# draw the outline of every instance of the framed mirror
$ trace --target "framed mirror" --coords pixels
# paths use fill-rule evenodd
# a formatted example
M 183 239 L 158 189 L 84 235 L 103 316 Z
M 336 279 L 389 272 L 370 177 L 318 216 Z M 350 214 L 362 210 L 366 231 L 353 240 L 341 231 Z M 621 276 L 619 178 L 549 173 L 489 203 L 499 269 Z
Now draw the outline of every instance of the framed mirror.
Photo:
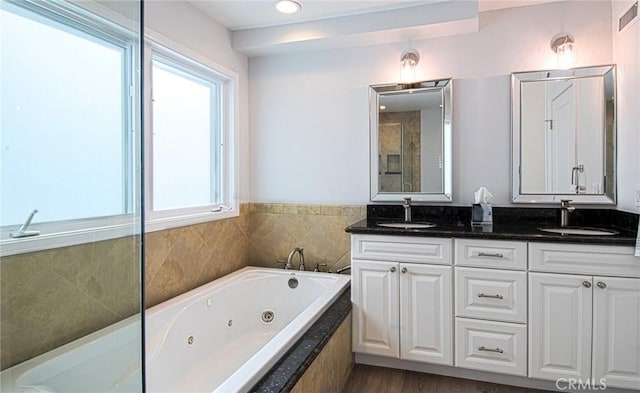
M 401 201 L 408 196 L 416 201 L 452 202 L 452 116 L 451 79 L 440 79 L 409 84 L 390 84 L 370 86 L 370 201 Z
M 513 203 L 558 203 L 562 199 L 571 199 L 574 203 L 595 204 L 616 204 L 616 87 L 615 66 L 608 65 L 561 70 L 512 73 L 512 169 Z

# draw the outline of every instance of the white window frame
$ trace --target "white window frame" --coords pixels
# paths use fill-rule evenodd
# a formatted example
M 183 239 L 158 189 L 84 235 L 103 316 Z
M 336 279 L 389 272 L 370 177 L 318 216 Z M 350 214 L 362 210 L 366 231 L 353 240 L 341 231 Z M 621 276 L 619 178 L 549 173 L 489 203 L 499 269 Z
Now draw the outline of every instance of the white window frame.
M 121 47 L 125 50 L 125 96 L 125 132 L 132 137 L 126 139 L 123 148 L 127 150 L 126 159 L 131 169 L 127 175 L 125 188 L 129 190 L 123 197 L 129 200 L 130 213 L 99 217 L 95 217 L 31 224 L 28 229 L 40 231 L 40 235 L 21 238 L 10 238 L 9 233 L 18 229 L 22 224 L 13 224 L 0 227 L 0 257 L 99 241 L 139 234 L 141 230 L 139 201 L 134 190 L 129 189 L 135 184 L 133 178 L 138 171 L 136 155 L 138 150 L 137 126 L 139 115 L 134 84 L 135 76 L 135 52 L 137 48 L 137 35 L 134 23 L 103 7 L 93 3 L 87 3 L 83 7 L 70 3 L 29 1 L 23 0 L 18 2 L 2 1 L 1 6 L 10 12 L 35 14 L 34 20 L 51 22 L 53 25 L 60 24 L 62 28 L 78 30 L 97 38 Z
M 238 110 L 239 106 L 238 77 L 237 73 L 155 32 L 148 30 L 145 33 L 145 135 L 145 232 L 149 232 L 183 226 L 207 222 L 239 216 L 238 169 Z M 187 208 L 153 211 L 153 146 L 151 100 L 152 100 L 151 81 L 152 60 L 154 54 L 178 64 L 183 68 L 191 68 L 200 74 L 208 75 L 221 83 L 222 122 L 220 139 L 221 147 L 222 182 L 221 203 Z

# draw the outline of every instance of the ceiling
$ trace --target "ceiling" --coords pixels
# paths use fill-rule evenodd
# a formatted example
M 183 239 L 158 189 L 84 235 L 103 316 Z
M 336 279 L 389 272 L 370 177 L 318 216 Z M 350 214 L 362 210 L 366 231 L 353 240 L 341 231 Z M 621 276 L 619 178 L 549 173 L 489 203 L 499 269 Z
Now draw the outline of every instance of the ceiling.
M 229 30 L 233 48 L 249 57 L 346 47 L 371 45 L 467 33 L 478 31 L 478 18 L 480 12 L 558 0 L 354 0 L 297 0 L 302 6 L 302 11 L 293 15 L 280 14 L 275 8 L 275 0 L 189 0 L 195 7 Z
M 376 0 L 372 1 L 364 0 L 353 1 L 327 0 L 297 0 L 302 6 L 302 10 L 294 15 L 287 15 L 279 13 L 275 8 L 275 0 L 213 0 L 207 1 L 197 0 L 192 3 L 217 22 L 232 31 L 312 21 L 330 18 L 360 14 L 364 13 L 384 11 L 436 2 L 441 0 L 416 1 L 412 0 Z

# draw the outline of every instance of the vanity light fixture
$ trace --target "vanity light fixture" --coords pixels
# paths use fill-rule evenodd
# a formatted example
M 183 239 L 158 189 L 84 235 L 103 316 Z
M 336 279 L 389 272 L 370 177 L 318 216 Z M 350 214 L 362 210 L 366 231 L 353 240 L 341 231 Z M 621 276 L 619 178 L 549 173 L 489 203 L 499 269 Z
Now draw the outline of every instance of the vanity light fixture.
M 400 59 L 401 63 L 401 82 L 408 83 L 413 83 L 416 79 L 415 71 L 420 58 L 419 52 L 415 49 L 411 48 L 403 52 Z
M 295 1 L 291 0 L 280 0 L 276 2 L 276 9 L 280 12 L 286 14 L 293 14 L 299 12 L 302 8 L 301 4 Z
M 562 33 L 553 37 L 550 45 L 552 50 L 557 54 L 558 64 L 558 69 L 567 69 L 572 67 L 574 62 L 574 51 L 575 41 L 574 37 L 569 34 Z

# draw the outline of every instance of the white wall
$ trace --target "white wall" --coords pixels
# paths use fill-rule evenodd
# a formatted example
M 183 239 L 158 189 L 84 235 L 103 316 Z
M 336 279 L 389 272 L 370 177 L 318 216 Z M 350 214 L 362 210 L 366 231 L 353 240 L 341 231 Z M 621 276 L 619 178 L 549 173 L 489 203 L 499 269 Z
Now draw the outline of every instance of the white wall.
M 367 85 L 399 81 L 399 57 L 407 44 L 393 44 L 300 54 L 253 58 L 249 62 L 250 85 L 251 201 L 266 202 L 365 204 L 369 201 L 368 114 Z M 454 204 L 470 204 L 473 199 L 473 192 L 480 186 L 487 186 L 494 194 L 494 204 L 510 204 L 510 72 L 555 68 L 556 62 L 549 46 L 552 36 L 563 31 L 570 32 L 577 41 L 577 66 L 612 63 L 611 26 L 611 3 L 605 1 L 553 3 L 481 13 L 480 32 L 413 42 L 421 54 L 418 77 L 422 79 L 453 77 Z
M 636 188 L 640 188 L 640 136 L 640 22 L 638 18 L 620 34 L 617 31 L 618 18 L 635 2 L 630 0 L 612 0 L 613 32 L 613 57 L 616 64 L 618 73 L 617 90 L 618 149 L 617 153 L 618 159 L 617 173 L 618 185 L 618 209 L 633 212 L 640 213 L 640 207 L 635 206 L 634 192 Z
M 249 142 L 248 133 L 249 117 L 248 62 L 247 57 L 234 51 L 230 45 L 228 31 L 189 3 L 182 1 L 147 1 L 145 5 L 145 27 L 168 38 L 173 41 L 213 61 L 238 73 L 239 77 L 240 111 L 239 115 L 240 149 L 240 202 L 248 201 L 250 188 L 249 179 Z

